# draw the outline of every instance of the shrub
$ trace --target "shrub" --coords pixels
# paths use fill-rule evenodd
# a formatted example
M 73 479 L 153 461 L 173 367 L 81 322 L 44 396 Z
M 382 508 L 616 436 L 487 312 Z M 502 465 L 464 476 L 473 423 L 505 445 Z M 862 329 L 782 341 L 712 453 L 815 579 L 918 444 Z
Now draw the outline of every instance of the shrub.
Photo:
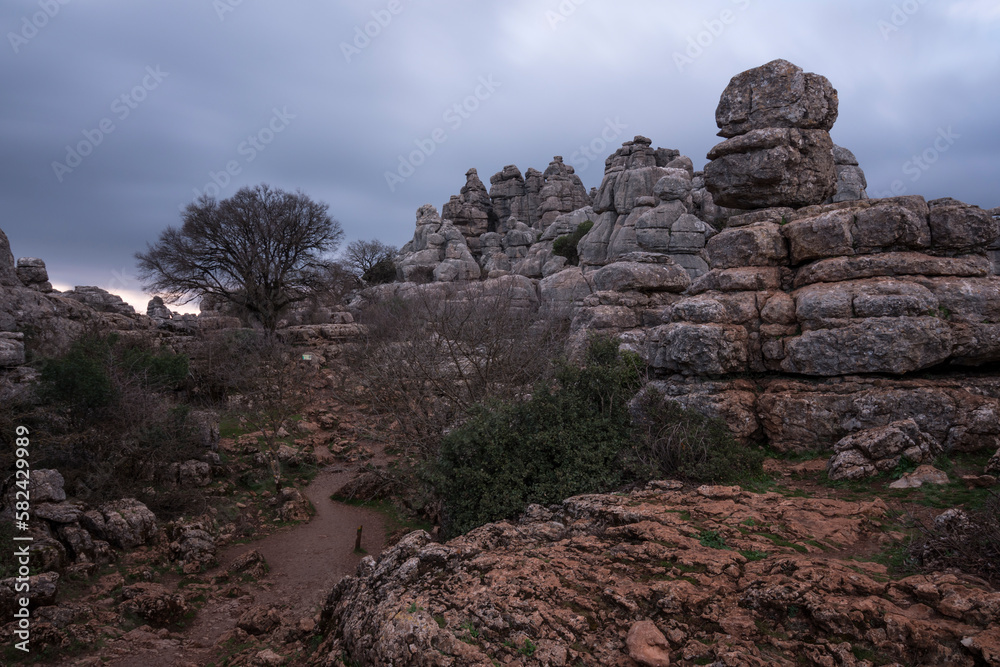
M 380 260 L 363 273 L 362 279 L 369 285 L 374 285 L 390 283 L 396 281 L 396 267 L 392 257 L 387 257 Z
M 1000 495 L 991 492 L 983 508 L 967 513 L 957 510 L 951 520 L 938 521 L 931 527 L 921 527 L 921 535 L 909 545 L 908 555 L 927 571 L 938 571 L 954 569 L 985 579 L 995 586 L 1000 585 Z
M 725 423 L 684 407 L 652 386 L 648 386 L 633 402 L 634 454 L 637 462 L 647 470 L 646 474 L 658 477 L 679 478 L 697 482 L 741 482 L 762 475 L 763 452 L 737 443 Z
M 555 239 L 553 243 L 553 254 L 566 257 L 571 265 L 579 265 L 579 259 L 577 247 L 581 239 L 592 229 L 594 222 L 590 220 L 586 220 L 579 225 L 571 234 L 564 235 Z
M 538 386 L 529 400 L 477 406 L 468 420 L 445 437 L 432 476 L 444 502 L 443 528 L 450 535 L 460 534 L 486 522 L 513 517 L 531 503 L 549 504 L 580 493 L 609 491 L 630 480 L 630 468 L 624 455 L 629 449 L 628 399 L 639 387 L 639 361 L 634 355 L 619 353 L 615 339 L 598 339 L 591 342 L 584 367 L 578 368 L 563 364 L 556 374 L 556 386 Z

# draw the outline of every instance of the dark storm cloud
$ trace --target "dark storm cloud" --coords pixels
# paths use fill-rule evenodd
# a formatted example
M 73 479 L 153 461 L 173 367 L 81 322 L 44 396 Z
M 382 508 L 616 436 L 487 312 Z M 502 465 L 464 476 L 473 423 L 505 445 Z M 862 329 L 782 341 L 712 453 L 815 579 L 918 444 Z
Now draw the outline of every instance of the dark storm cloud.
M 483 181 L 507 164 L 543 169 L 555 154 L 575 166 L 588 187 L 600 184 L 605 156 L 638 133 L 690 156 L 699 169 L 716 138 L 713 109 L 732 75 L 780 56 L 828 77 L 840 93 L 840 114 L 833 139 L 858 155 L 873 192 L 889 191 L 897 181 L 911 195 L 951 196 L 988 207 L 999 205 L 1000 141 L 995 122 L 1000 94 L 1000 13 L 991 1 L 935 3 L 925 1 L 809 3 L 721 0 L 703 3 L 554 0 L 478 3 L 378 0 L 344 3 L 189 0 L 161 3 L 38 0 L 6 3 L 0 11 L 3 106 L 0 111 L 2 223 L 17 256 L 42 256 L 55 282 L 135 290 L 133 254 L 179 218 L 178 209 L 206 190 L 225 198 L 244 185 L 266 182 L 325 201 L 351 238 L 376 238 L 400 245 L 411 236 L 415 209 L 426 202 L 439 207 L 463 185 L 466 169 L 476 166 Z M 941 132 L 954 138 L 944 149 Z

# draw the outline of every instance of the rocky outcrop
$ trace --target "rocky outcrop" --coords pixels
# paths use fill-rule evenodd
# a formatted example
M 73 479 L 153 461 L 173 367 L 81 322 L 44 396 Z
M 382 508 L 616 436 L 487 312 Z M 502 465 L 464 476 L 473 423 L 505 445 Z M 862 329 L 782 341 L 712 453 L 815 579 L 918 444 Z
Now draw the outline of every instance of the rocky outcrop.
M 454 225 L 447 221 L 442 221 L 435 208 L 429 204 L 420 208 L 417 213 L 417 224 L 414 238 L 401 249 L 397 267 L 397 271 L 401 279 L 407 282 L 425 283 L 433 281 L 448 282 L 479 279 L 481 269 L 473 257 L 463 234 Z
M 809 73 L 784 60 L 776 60 L 735 76 L 722 94 L 716 113 L 719 135 L 728 138 L 709 152 L 709 163 L 705 169 L 705 183 L 716 204 L 739 209 L 752 209 L 779 206 L 801 207 L 821 203 L 836 194 L 838 178 L 832 144 L 829 133 L 838 115 L 838 100 L 836 92 L 825 77 Z
M 530 654 L 531 665 L 611 665 L 630 659 L 642 664 L 796 665 L 806 655 L 812 664 L 861 665 L 853 656 L 863 650 L 900 664 L 972 664 L 990 640 L 1000 595 L 974 581 L 949 574 L 920 575 L 890 580 L 883 565 L 836 558 L 879 536 L 889 508 L 880 500 L 864 503 L 752 494 L 735 487 L 704 487 L 686 491 L 674 483 L 657 482 L 630 494 L 578 496 L 546 510 L 532 505 L 520 521 L 487 524 L 446 544 L 433 543 L 425 532 L 411 533 L 377 559 L 365 557 L 354 577 L 346 577 L 330 592 L 322 611 L 320 655 L 342 655 L 361 664 L 411 665 L 512 663 Z
M 22 284 L 17 274 L 13 255 L 11 251 L 8 238 L 4 232 L 0 229 L 0 287 L 21 287 Z
M 479 237 L 483 234 L 497 231 L 499 219 L 494 211 L 490 197 L 484 185 L 478 176 L 476 169 L 472 168 L 466 174 L 466 184 L 462 187 L 459 195 L 453 196 L 442 208 L 442 219 L 449 221 L 462 233 L 470 250 L 474 256 L 480 254 Z
M 867 200 L 867 180 L 854 154 L 846 148 L 834 145 L 833 150 L 834 161 L 837 179 L 835 194 L 824 203 L 835 203 L 844 201 Z
M 855 432 L 834 444 L 834 456 L 829 460 L 828 475 L 832 480 L 859 479 L 894 470 L 904 459 L 913 464 L 921 464 L 931 460 L 941 453 L 941 447 L 938 441 L 922 432 L 912 418 L 891 423 L 886 426 Z
M 48 277 L 46 266 L 44 261 L 38 258 L 34 258 L 24 257 L 17 260 L 16 272 L 19 279 L 25 287 L 46 293 L 54 291 Z
M 107 313 L 115 313 L 123 315 L 134 315 L 136 311 L 119 296 L 112 294 L 101 288 L 94 286 L 77 286 L 72 290 L 62 293 L 63 297 L 78 301 L 89 306 L 98 312 Z
M 540 231 L 544 230 L 561 215 L 581 209 L 590 205 L 591 201 L 589 194 L 572 166 L 564 164 L 562 156 L 555 156 L 543 174 L 544 184 L 539 193 L 539 199 L 538 212 L 540 216 L 538 223 L 531 223 L 531 227 Z

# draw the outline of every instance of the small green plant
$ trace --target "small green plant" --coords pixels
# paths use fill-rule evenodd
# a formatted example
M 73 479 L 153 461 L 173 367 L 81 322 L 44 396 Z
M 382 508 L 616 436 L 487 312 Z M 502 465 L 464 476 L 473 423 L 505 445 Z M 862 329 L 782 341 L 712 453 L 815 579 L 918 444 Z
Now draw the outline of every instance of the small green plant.
M 724 550 L 728 550 L 728 548 L 723 537 L 718 531 L 708 530 L 704 530 L 699 533 L 699 543 L 703 546 L 715 549 Z
M 536 652 L 537 646 L 528 638 L 526 638 L 522 646 L 518 650 L 518 652 L 528 657 L 532 656 Z
M 746 484 L 762 477 L 763 454 L 761 450 L 738 444 L 725 423 L 684 407 L 650 385 L 632 403 L 636 459 L 656 476 L 677 477 L 698 482 L 732 482 Z
M 586 220 L 580 224 L 573 233 L 561 236 L 557 238 L 553 241 L 553 254 L 567 258 L 568 263 L 575 266 L 579 264 L 579 258 L 577 246 L 582 238 L 592 229 L 594 222 L 590 220 Z
M 739 553 L 750 562 L 762 560 L 768 557 L 768 553 L 763 551 L 753 550 L 741 550 L 737 553 Z

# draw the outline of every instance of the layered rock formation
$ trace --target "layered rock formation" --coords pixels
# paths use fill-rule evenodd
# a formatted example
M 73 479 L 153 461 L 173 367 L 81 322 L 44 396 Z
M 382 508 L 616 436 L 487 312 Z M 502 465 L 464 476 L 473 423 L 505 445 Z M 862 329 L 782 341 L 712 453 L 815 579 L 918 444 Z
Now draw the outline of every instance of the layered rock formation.
M 779 449 L 830 449 L 848 435 L 910 419 L 942 450 L 996 449 L 1000 443 L 1000 385 L 990 373 L 969 370 L 1000 362 L 1000 283 L 995 269 L 1000 246 L 997 214 L 949 198 L 928 202 L 919 196 L 868 200 L 864 175 L 851 151 L 833 146 L 828 133 L 839 113 L 836 92 L 827 80 L 781 60 L 735 76 L 721 97 L 716 119 L 725 140 L 704 172 L 696 172 L 690 160 L 639 135 L 607 159 L 604 177 L 589 206 L 554 217 L 535 243 L 498 234 L 482 236 L 481 276 L 495 278 L 511 271 L 533 279 L 540 312 L 572 319 L 570 346 L 578 349 L 591 331 L 612 334 L 643 357 L 674 399 L 724 420 L 745 441 L 766 442 Z M 525 210 L 526 192 L 516 168 L 509 167 L 492 179 L 494 209 L 500 214 Z M 552 253 L 554 242 L 589 220 L 594 225 L 577 245 L 579 267 Z M 422 269 L 431 276 L 444 258 L 439 250 Z
M 836 193 L 838 176 L 829 132 L 838 116 L 838 95 L 825 77 L 809 73 L 784 60 L 776 60 L 735 76 L 723 93 L 715 115 L 720 133 L 726 140 L 712 149 L 708 156 L 711 161 L 705 168 L 706 185 L 718 205 L 746 209 L 780 206 L 801 207 L 821 203 Z

